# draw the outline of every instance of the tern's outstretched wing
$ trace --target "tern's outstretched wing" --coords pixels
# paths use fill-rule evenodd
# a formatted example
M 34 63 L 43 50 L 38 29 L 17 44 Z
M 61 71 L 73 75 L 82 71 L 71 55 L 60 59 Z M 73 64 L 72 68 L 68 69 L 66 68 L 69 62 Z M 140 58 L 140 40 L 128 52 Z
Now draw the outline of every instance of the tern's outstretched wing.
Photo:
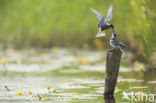
M 104 21 L 105 18 L 103 17 L 105 16 L 95 10 L 91 8 L 89 9 L 93 12 L 97 19 L 99 23 L 101 22 L 105 22 Z
M 109 8 L 107 15 L 107 17 L 105 22 L 108 23 L 110 19 L 111 20 L 113 16 L 113 3 Z

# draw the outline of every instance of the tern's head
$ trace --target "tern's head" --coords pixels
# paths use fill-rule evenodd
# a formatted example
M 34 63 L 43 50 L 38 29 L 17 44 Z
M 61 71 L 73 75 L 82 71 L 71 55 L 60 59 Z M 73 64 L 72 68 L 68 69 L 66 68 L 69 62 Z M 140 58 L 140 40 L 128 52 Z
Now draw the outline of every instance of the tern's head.
M 116 33 L 113 32 L 112 35 L 111 39 L 115 39 L 116 37 Z
M 110 26 L 113 30 L 114 29 L 114 25 L 112 24 L 110 24 Z

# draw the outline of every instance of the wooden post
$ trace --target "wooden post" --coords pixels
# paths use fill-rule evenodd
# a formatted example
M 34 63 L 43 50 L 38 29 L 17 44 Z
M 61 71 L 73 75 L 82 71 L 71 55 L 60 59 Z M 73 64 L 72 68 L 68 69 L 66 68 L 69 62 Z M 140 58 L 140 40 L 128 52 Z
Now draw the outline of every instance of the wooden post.
M 105 80 L 104 95 L 104 102 L 107 103 L 115 103 L 115 100 L 113 95 L 114 93 L 115 88 L 118 75 L 119 71 L 121 56 L 122 56 L 122 52 L 119 50 L 121 49 L 115 48 L 113 49 L 112 49 L 108 51 L 107 50 L 106 57 L 106 65 L 105 76 Z

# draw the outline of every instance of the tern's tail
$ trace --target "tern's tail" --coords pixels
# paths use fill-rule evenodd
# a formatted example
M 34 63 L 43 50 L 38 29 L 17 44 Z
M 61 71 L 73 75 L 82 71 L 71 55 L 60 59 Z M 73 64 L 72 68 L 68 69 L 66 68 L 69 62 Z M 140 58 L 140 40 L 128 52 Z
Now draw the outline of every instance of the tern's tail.
M 125 48 L 128 48 L 128 46 L 120 42 L 120 49 L 123 53 L 123 49 Z
M 121 49 L 126 48 L 128 48 L 128 46 L 120 42 L 120 47 Z
M 105 32 L 99 31 L 99 32 L 96 36 L 96 37 L 100 37 L 105 36 Z

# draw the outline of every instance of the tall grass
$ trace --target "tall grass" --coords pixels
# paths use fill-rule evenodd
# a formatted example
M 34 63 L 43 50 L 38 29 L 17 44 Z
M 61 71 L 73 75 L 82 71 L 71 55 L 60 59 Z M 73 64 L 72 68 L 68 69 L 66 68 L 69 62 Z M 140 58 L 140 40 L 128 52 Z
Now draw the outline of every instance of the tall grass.
M 130 46 L 130 50 L 134 52 L 140 61 L 148 63 L 151 59 L 151 54 L 156 52 L 156 40 L 155 36 L 156 16 L 155 14 L 156 10 L 155 5 L 156 1 L 154 0 L 93 0 L 10 0 L 0 0 L 0 42 L 3 46 L 16 47 L 25 47 L 29 46 L 46 47 L 50 47 L 54 45 L 63 46 L 76 46 L 78 47 L 85 43 L 90 43 L 88 44 L 93 45 L 93 41 L 95 36 L 97 32 L 97 22 L 95 18 L 91 12 L 90 13 L 89 7 L 91 7 L 106 15 L 110 4 L 114 3 L 114 13 L 113 20 L 110 22 L 115 25 L 115 29 L 118 34 L 117 39 L 124 42 L 128 43 Z M 102 38 L 105 47 L 109 47 L 109 39 L 111 35 L 111 29 L 106 32 L 109 35 L 103 39 Z

